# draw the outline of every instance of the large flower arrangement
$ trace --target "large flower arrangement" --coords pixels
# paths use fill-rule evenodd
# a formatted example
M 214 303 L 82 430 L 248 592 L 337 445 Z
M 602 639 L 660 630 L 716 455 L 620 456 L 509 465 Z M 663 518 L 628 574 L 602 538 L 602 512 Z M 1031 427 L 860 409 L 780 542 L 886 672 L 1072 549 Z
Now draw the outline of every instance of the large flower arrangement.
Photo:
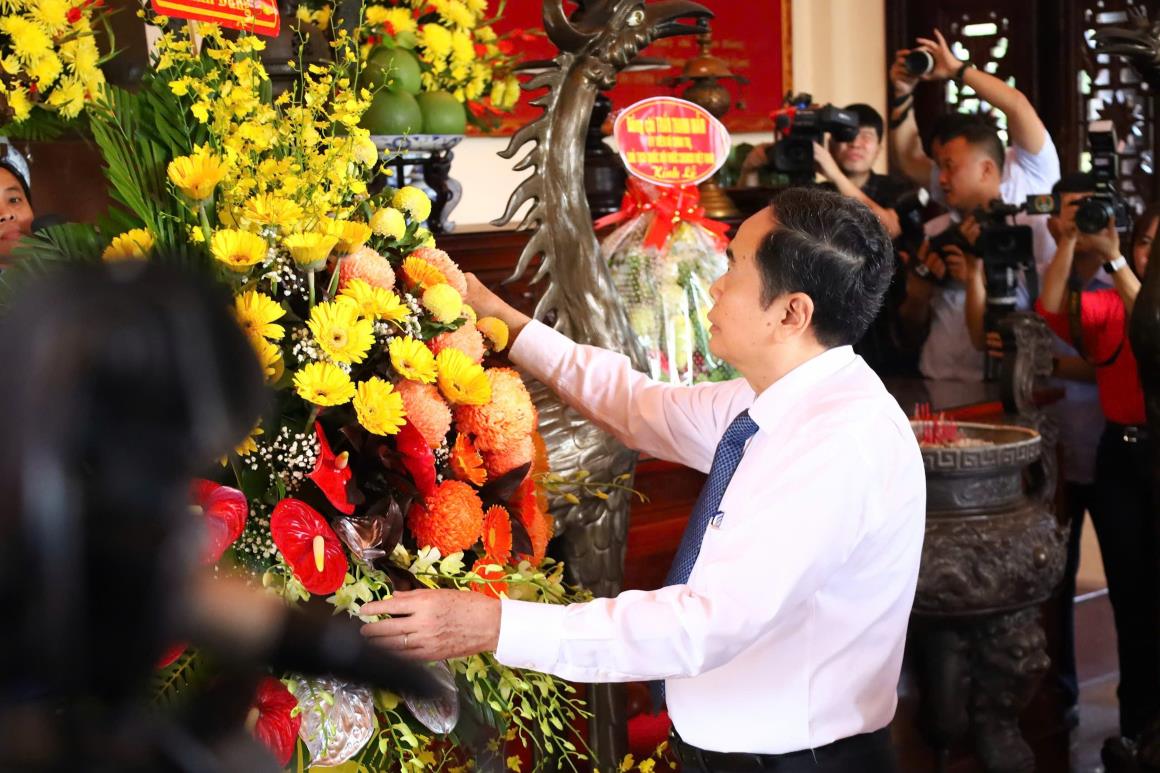
M 7 132 L 21 133 L 29 119 L 39 118 L 45 126 L 76 118 L 88 102 L 98 94 L 105 80 L 99 66 L 103 61 L 96 42 L 94 24 L 104 23 L 104 0 L 0 0 L 0 125 Z
M 236 318 L 252 342 L 278 404 L 224 463 L 216 480 L 199 481 L 192 494 L 209 532 L 204 558 L 222 571 L 245 571 L 293 604 L 316 596 L 354 617 L 363 603 L 412 586 L 445 587 L 559 604 L 580 597 L 562 583 L 562 566 L 544 557 L 552 528 L 540 482 L 549 474 L 534 407 L 516 372 L 483 365 L 485 357 L 506 347 L 508 331 L 499 319 L 478 318 L 464 302 L 465 277 L 422 226 L 431 202 L 414 187 L 368 196 L 367 183 L 379 155 L 358 122 L 369 98 L 346 74 L 358 55 L 355 42 L 337 32 L 334 66 L 307 66 L 298 87 L 273 100 L 258 54 L 265 44 L 251 35 L 228 37 L 204 25 L 200 50 L 180 31 L 162 36 L 154 69 L 136 94 L 109 88 L 90 116 L 118 207 L 99 227 L 72 225 L 51 229 L 24 253 L 30 270 L 56 260 L 179 260 L 213 273 L 233 292 Z M 276 675 L 262 685 L 254 707 L 254 732 L 286 763 L 334 765 L 352 759 L 367 770 L 462 768 L 476 752 L 463 749 L 454 729 L 456 698 L 433 703 L 331 682 Z M 514 672 L 486 654 L 447 663 L 448 689 L 461 691 L 475 726 L 489 727 L 493 752 L 512 740 L 560 766 L 582 758 L 571 729 L 586 713 L 569 685 L 544 674 Z M 195 652 L 176 653 L 159 675 L 159 700 L 166 701 L 204 667 Z
M 498 37 L 488 20 L 488 0 L 392 0 L 367 5 L 360 31 L 364 56 L 379 46 L 396 46 L 413 51 L 420 63 L 422 89 L 429 92 L 447 91 L 467 107 L 472 118 L 478 122 L 485 122 L 500 112 L 510 111 L 519 100 L 520 86 L 513 69 L 517 61 L 515 40 L 509 35 Z

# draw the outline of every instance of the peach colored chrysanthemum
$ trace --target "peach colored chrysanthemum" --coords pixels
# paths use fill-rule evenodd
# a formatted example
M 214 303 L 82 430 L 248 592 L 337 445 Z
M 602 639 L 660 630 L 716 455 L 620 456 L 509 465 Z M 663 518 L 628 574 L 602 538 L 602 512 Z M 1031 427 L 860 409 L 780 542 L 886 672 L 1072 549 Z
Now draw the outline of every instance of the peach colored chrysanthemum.
M 443 333 L 436 336 L 429 342 L 429 346 L 436 355 L 445 348 L 455 348 L 460 350 L 474 362 L 481 363 L 486 351 L 482 334 L 477 329 L 470 325 L 464 325 L 454 331 Z
M 442 273 L 446 282 L 459 291 L 460 295 L 467 296 L 467 285 L 464 273 L 445 251 L 437 248 L 427 247 L 422 247 L 413 251 L 410 256 L 418 258 L 430 264 Z
M 481 486 L 487 481 L 487 472 L 483 466 L 483 458 L 475 448 L 467 434 L 461 432 L 457 437 L 451 452 L 450 459 L 451 468 L 456 478 L 477 486 Z
M 481 535 L 484 515 L 480 498 L 470 486 L 459 481 L 452 480 L 441 483 L 427 500 L 425 507 L 418 504 L 413 506 L 408 516 L 408 525 L 420 546 L 436 547 L 443 556 L 475 546 Z
M 396 389 L 402 397 L 408 421 L 416 428 L 431 448 L 438 448 L 450 430 L 452 418 L 451 411 L 435 386 L 408 380 L 401 380 L 396 385 Z
M 529 437 L 537 425 L 537 413 L 530 396 L 518 373 L 509 368 L 496 368 L 485 371 L 492 386 L 492 398 L 489 404 L 481 406 L 460 406 L 456 412 L 456 419 L 459 430 L 471 433 L 474 437 L 476 447 L 482 451 L 500 452 L 518 441 Z
M 534 453 L 534 448 L 531 438 L 526 435 L 520 438 L 511 440 L 508 444 L 496 451 L 483 451 L 484 466 L 489 476 L 497 478 L 533 461 Z
M 388 260 L 372 249 L 364 246 L 344 257 L 339 264 L 339 289 L 343 288 L 353 279 L 362 279 L 372 286 L 381 288 L 385 290 L 391 290 L 395 283 L 395 274 Z

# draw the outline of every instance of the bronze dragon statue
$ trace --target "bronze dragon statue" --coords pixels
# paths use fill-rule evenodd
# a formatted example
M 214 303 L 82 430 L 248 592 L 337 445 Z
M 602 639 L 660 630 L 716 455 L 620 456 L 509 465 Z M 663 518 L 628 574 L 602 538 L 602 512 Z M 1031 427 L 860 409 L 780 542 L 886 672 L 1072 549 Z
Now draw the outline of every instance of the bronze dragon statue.
M 1144 389 L 1148 424 L 1154 436 L 1160 433 L 1160 271 L 1155 268 L 1160 262 L 1160 251 L 1154 243 L 1149 259 L 1150 269 L 1142 279 L 1142 286 L 1134 306 L 1129 329 L 1130 342 L 1137 359 L 1140 378 Z M 1095 53 L 1120 56 L 1126 59 L 1155 93 L 1160 87 L 1160 21 L 1149 21 L 1144 6 L 1130 6 L 1130 26 L 1100 29 L 1094 35 Z M 1104 761 L 1109 773 L 1140 773 L 1160 771 L 1160 716 L 1156 716 L 1141 735 L 1135 748 L 1122 742 L 1114 742 L 1104 745 Z M 1160 508 L 1160 455 L 1153 463 L 1153 481 L 1156 488 L 1155 501 Z M 1160 575 L 1154 580 L 1160 584 Z
M 511 279 L 524 276 L 536 255 L 542 258 L 532 283 L 548 280 L 535 314 L 575 341 L 626 353 L 640 369 L 644 360 L 601 254 L 584 191 L 583 147 L 590 116 L 597 93 L 613 86 L 618 74 L 643 48 L 656 39 L 704 31 L 712 12 L 688 0 L 586 0 L 568 17 L 562 0 L 543 0 L 543 15 L 546 34 L 559 51 L 548 69 L 532 79 L 525 88 L 549 90 L 531 103 L 544 109 L 542 115 L 515 133 L 501 157 L 511 159 L 529 142 L 535 145 L 513 168 L 535 170 L 513 191 L 504 213 L 494 224 L 506 225 L 527 202 L 534 202 L 521 224 L 534 230 Z M 599 596 L 613 596 L 621 590 L 630 493 L 614 488 L 606 501 L 588 497 L 575 504 L 557 496 L 551 501 L 564 556 L 573 578 Z M 540 427 L 548 448 L 553 470 L 564 475 L 585 470 L 596 480 L 611 481 L 625 474 L 629 482 L 638 456 L 558 401 L 545 387 L 532 383 L 531 390 L 540 414 Z M 589 738 L 600 770 L 615 770 L 626 752 L 625 693 L 620 685 L 595 685 L 588 694 L 593 713 Z

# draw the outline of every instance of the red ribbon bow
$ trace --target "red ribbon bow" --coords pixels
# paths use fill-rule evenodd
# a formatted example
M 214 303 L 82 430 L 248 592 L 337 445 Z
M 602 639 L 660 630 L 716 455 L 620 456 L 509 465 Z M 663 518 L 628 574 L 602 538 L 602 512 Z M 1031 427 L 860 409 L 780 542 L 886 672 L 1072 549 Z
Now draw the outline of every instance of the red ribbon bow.
M 695 185 L 685 185 L 677 187 L 663 187 L 650 184 L 630 176 L 620 210 L 597 220 L 595 224 L 596 228 L 621 223 L 638 216 L 653 214 L 653 219 L 647 230 L 644 242 L 645 247 L 662 249 L 678 223 L 685 222 L 701 227 L 711 233 L 718 248 L 723 248 L 729 225 L 705 217 L 705 209 L 699 205 L 699 191 Z

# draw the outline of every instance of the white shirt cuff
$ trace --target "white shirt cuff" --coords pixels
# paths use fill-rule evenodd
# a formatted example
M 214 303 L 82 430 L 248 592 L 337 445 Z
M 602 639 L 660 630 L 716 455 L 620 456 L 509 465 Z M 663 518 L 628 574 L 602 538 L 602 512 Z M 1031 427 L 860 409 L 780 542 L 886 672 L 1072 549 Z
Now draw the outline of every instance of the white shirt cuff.
M 567 606 L 561 605 L 520 601 L 503 598 L 501 602 L 501 617 L 499 639 L 495 657 L 506 666 L 547 671 L 557 662 Z
M 559 360 L 568 347 L 575 345 L 572 341 L 554 329 L 537 320 L 532 320 L 522 330 L 509 350 L 509 357 L 517 365 L 531 371 L 539 378 L 540 371 Z

